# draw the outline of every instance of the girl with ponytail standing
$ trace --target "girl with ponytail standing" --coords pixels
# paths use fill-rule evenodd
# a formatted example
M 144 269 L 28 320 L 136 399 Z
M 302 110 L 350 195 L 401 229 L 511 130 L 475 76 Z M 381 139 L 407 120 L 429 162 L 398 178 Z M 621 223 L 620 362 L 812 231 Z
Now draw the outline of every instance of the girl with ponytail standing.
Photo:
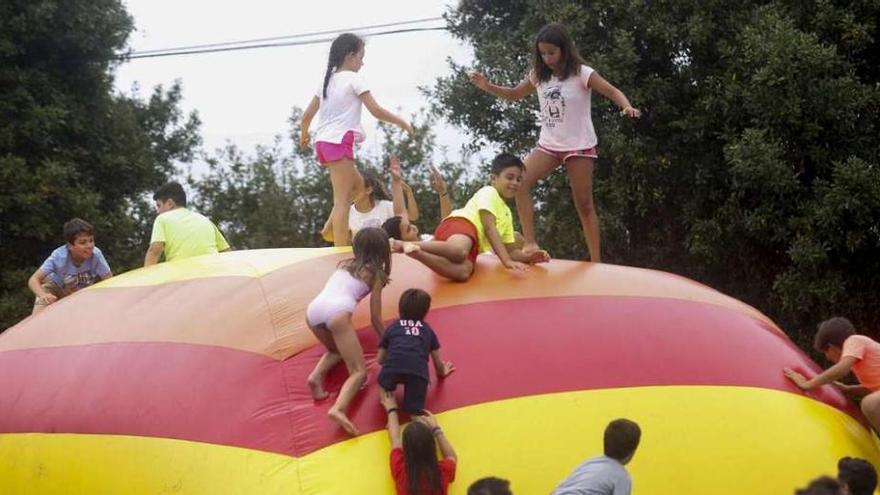
M 301 126 L 300 147 L 304 149 L 310 145 L 309 127 L 316 113 L 319 117 L 315 146 L 318 161 L 329 169 L 333 191 L 333 207 L 331 215 L 334 246 L 349 246 L 348 218 L 350 205 L 364 188 L 363 179 L 354 165 L 354 143 L 363 141 L 365 136 L 361 123 L 361 105 L 365 105 L 372 115 L 378 119 L 398 126 L 409 134 L 413 135 L 413 129 L 409 122 L 381 107 L 371 95 L 369 88 L 358 72 L 363 65 L 364 51 L 364 41 L 355 34 L 345 33 L 335 39 L 331 45 L 326 72 L 322 84 L 304 112 Z

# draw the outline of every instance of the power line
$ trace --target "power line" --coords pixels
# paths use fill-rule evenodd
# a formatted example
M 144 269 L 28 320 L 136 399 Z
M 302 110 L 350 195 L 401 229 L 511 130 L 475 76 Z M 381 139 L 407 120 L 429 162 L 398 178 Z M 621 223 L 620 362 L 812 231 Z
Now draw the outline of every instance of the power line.
M 432 21 L 442 20 L 442 17 L 428 18 L 365 26 L 354 28 L 320 31 L 283 36 L 218 43 L 194 45 L 162 49 L 148 50 L 119 55 L 116 59 L 125 60 L 144 58 L 151 58 L 168 56 L 223 52 L 254 49 L 304 45 L 322 43 L 333 40 L 336 36 L 302 41 L 288 41 L 276 43 L 265 43 L 271 41 L 296 39 L 328 34 L 336 34 L 346 32 L 357 32 L 384 27 L 417 24 Z M 427 31 L 446 30 L 446 27 L 425 27 L 423 28 L 411 28 L 383 31 L 371 33 L 363 33 L 362 36 L 367 37 L 414 32 Z
M 161 53 L 143 54 L 139 54 L 135 53 L 128 56 L 123 55 L 119 57 L 122 60 L 127 60 L 143 58 L 152 58 L 173 56 L 224 52 L 277 47 L 294 46 L 316 44 L 331 41 L 336 37 L 327 37 L 319 39 L 303 41 L 296 41 L 277 43 L 260 44 L 241 46 L 214 48 L 199 49 Z M 413 32 L 446 30 L 446 27 L 433 27 L 431 28 L 415 28 L 394 30 L 374 33 L 363 35 L 366 37 L 371 37 L 394 34 Z

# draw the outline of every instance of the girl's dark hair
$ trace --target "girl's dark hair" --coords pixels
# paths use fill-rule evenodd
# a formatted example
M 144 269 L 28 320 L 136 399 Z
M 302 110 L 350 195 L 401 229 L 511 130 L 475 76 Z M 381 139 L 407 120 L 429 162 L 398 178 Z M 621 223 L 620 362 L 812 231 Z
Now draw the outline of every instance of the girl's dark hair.
M 348 54 L 359 52 L 364 45 L 364 41 L 359 37 L 352 33 L 343 33 L 334 40 L 331 45 L 329 54 L 327 67 L 324 80 L 322 94 L 325 99 L 327 96 L 327 88 L 332 73 L 341 65 Z
M 561 51 L 560 59 L 563 65 L 562 79 L 579 74 L 581 66 L 585 63 L 567 30 L 560 23 L 551 23 L 542 27 L 537 34 L 534 45 L 534 55 L 533 68 L 535 75 L 540 82 L 549 81 L 553 74 L 552 69 L 544 63 L 537 43 L 547 43 L 559 47 Z
M 403 217 L 398 215 L 388 219 L 383 223 L 382 227 L 386 232 L 392 239 L 402 240 L 401 224 Z
M 408 494 L 441 494 L 441 476 L 436 454 L 436 447 L 434 437 L 430 428 L 425 424 L 413 421 L 403 430 L 402 443 L 407 476 Z
M 377 175 L 371 171 L 366 171 L 363 173 L 364 187 L 368 187 L 372 189 L 371 198 L 374 204 L 378 201 L 383 200 L 391 201 L 391 197 L 386 190 L 384 185 Z
M 384 285 L 389 282 L 391 269 L 391 255 L 388 235 L 382 228 L 370 227 L 359 230 L 355 236 L 352 245 L 354 257 L 340 262 L 338 266 L 346 270 L 357 279 L 364 270 L 368 271 L 374 280 L 378 277 L 379 281 Z

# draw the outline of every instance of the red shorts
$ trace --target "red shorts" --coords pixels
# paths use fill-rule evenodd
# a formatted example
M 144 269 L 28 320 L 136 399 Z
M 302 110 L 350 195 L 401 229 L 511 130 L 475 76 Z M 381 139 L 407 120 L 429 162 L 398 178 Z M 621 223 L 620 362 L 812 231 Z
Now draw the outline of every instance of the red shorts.
M 315 149 L 318 161 L 322 164 L 338 161 L 344 158 L 348 158 L 354 161 L 354 134 L 351 130 L 344 135 L 341 143 L 333 143 L 322 141 L 316 142 Z
M 434 236 L 435 240 L 444 241 L 453 235 L 458 234 L 468 236 L 472 241 L 472 246 L 466 259 L 470 260 L 475 268 L 476 259 L 480 251 L 479 240 L 478 233 L 475 226 L 467 219 L 460 217 L 448 217 L 439 224 L 435 230 Z
M 588 149 L 563 151 L 558 151 L 547 149 L 539 144 L 534 148 L 536 150 L 554 157 L 564 163 L 569 157 L 583 157 L 596 159 L 598 156 L 598 151 L 596 146 Z

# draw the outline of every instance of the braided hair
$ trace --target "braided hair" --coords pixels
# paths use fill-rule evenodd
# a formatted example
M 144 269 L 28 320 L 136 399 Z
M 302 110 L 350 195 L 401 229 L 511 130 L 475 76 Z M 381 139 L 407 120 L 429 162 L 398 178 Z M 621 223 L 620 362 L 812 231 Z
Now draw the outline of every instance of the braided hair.
M 325 99 L 327 96 L 327 88 L 330 78 L 333 73 L 343 62 L 348 54 L 357 53 L 364 47 L 364 41 L 360 37 L 352 33 L 343 33 L 336 38 L 331 44 L 327 67 L 324 80 L 322 94 Z

